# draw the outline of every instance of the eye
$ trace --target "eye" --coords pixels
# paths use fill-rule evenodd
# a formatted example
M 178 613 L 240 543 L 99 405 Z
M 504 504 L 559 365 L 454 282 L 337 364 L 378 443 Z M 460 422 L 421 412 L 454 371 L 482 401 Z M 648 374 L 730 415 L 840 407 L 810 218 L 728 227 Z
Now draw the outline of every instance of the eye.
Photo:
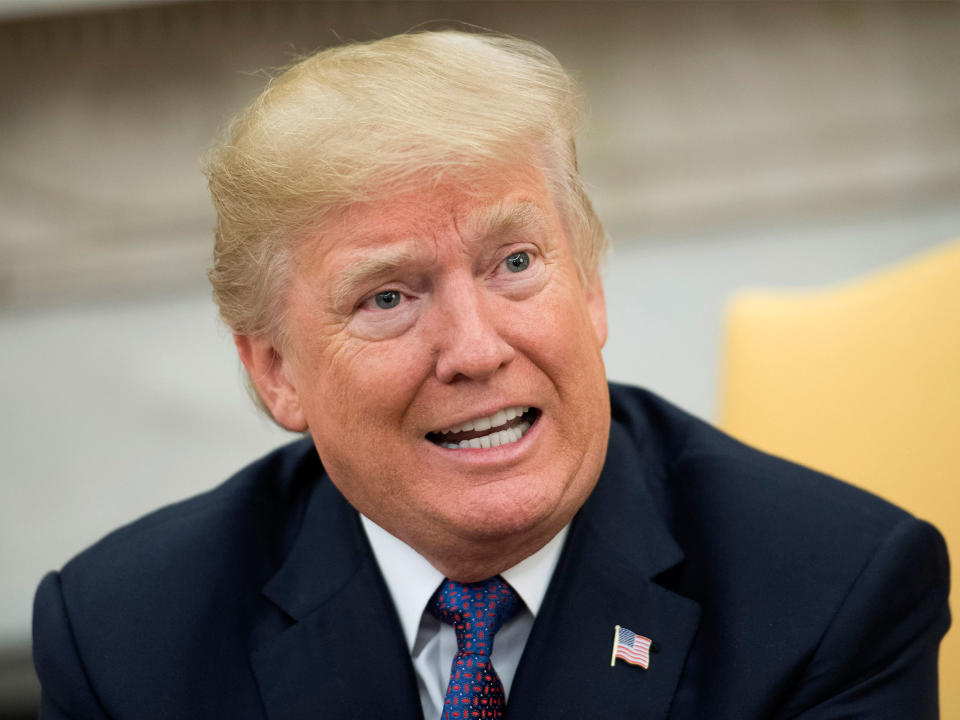
M 381 309 L 391 309 L 399 305 L 401 298 L 401 293 L 396 290 L 388 290 L 378 293 L 374 297 L 374 301 L 377 307 Z
M 512 254 L 506 258 L 505 263 L 506 267 L 510 272 L 517 273 L 524 271 L 530 266 L 530 258 L 527 252 L 520 251 Z

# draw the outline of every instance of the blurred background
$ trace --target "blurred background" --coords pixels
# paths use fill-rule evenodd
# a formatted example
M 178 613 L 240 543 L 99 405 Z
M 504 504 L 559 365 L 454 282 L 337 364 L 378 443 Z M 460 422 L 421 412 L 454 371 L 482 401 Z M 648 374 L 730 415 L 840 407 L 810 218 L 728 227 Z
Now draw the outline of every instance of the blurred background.
M 533 39 L 550 48 L 585 84 L 591 116 L 580 141 L 582 171 L 614 246 L 605 275 L 611 336 L 605 351 L 610 377 L 647 386 L 707 420 L 716 418 L 724 303 L 741 286 L 809 287 L 843 281 L 960 236 L 960 3 L 291 2 L 192 2 L 0 0 L 0 718 L 32 717 L 38 691 L 29 656 L 31 594 L 41 577 L 109 530 L 161 504 L 207 489 L 288 436 L 257 415 L 244 395 L 230 337 L 219 325 L 205 278 L 214 221 L 200 170 L 202 153 L 227 118 L 257 94 L 269 69 L 339 40 L 370 39 L 423 25 L 439 27 L 460 21 Z

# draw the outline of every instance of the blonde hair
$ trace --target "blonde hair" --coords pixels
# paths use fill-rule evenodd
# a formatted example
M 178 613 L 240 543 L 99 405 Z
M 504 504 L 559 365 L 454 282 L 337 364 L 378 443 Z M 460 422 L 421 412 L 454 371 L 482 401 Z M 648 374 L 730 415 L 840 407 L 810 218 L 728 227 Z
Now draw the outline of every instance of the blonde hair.
M 503 36 L 450 31 L 413 33 L 326 49 L 301 60 L 270 81 L 257 99 L 233 120 L 208 156 L 206 170 L 217 218 L 213 264 L 209 276 L 222 319 L 237 334 L 268 337 L 282 347 L 287 283 L 293 246 L 309 229 L 316 235 L 326 216 L 355 202 L 375 200 L 378 194 L 423 186 L 425 176 L 435 183 L 453 180 L 472 170 L 516 164 L 535 165 L 542 171 L 564 223 L 584 281 L 592 280 L 606 246 L 605 234 L 582 187 L 577 167 L 574 135 L 583 117 L 579 87 L 550 52 L 531 42 Z

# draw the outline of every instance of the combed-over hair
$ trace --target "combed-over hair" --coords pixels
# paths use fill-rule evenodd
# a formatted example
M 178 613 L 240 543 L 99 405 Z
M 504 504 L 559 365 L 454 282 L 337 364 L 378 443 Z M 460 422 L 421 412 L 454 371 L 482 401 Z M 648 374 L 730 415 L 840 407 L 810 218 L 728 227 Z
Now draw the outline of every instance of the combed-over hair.
M 583 117 L 580 89 L 550 52 L 531 42 L 504 36 L 453 31 L 407 33 L 372 42 L 336 46 L 306 57 L 269 81 L 260 96 L 231 122 L 208 156 L 206 171 L 217 217 L 213 263 L 209 276 L 222 319 L 234 333 L 269 338 L 283 348 L 286 295 L 292 250 L 308 230 L 322 240 L 323 218 L 350 205 L 432 182 L 456 181 L 457 176 L 484 168 L 534 164 L 543 172 L 570 239 L 583 281 L 592 280 L 606 246 L 604 232 L 583 190 L 577 167 L 574 135 Z

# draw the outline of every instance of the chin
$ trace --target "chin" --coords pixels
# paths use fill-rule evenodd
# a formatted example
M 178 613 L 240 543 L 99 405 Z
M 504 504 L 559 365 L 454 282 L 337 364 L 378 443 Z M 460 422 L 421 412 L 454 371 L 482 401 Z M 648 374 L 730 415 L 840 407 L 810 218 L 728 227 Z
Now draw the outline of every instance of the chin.
M 453 527 L 459 536 L 477 541 L 499 541 L 514 536 L 518 541 L 544 533 L 549 533 L 547 540 L 570 520 L 564 510 L 566 498 L 562 495 L 552 498 L 549 493 L 532 491 L 531 484 L 518 480 L 515 488 L 492 487 L 468 504 L 469 509 L 453 517 L 447 517 L 446 522 Z M 572 509 L 569 513 L 571 518 L 579 504 L 570 503 Z

